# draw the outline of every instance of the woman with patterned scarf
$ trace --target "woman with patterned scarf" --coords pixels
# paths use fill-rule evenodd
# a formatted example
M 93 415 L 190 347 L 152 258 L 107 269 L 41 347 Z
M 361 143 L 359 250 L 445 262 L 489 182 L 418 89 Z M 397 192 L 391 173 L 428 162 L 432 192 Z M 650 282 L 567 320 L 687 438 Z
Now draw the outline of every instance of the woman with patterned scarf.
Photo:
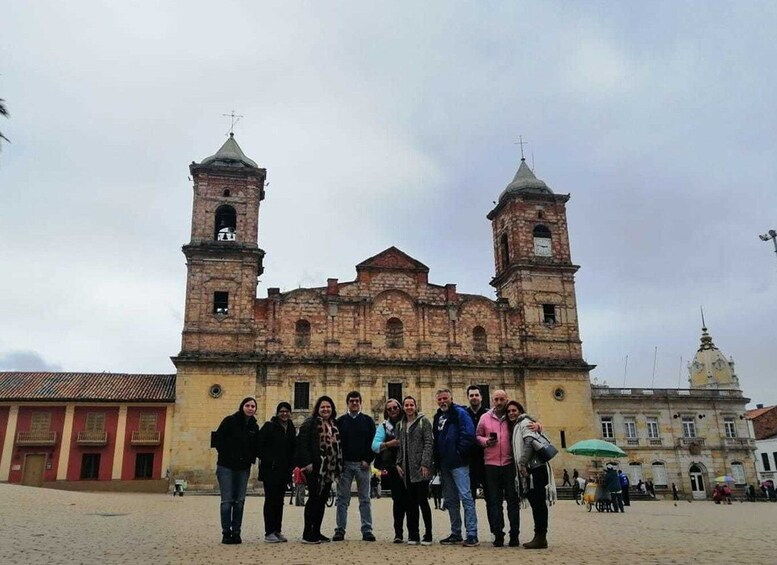
M 316 544 L 330 541 L 328 537 L 322 535 L 320 530 L 325 510 L 325 505 L 333 483 L 337 481 L 342 470 L 343 463 L 339 432 L 335 422 L 336 416 L 335 404 L 329 396 L 321 396 L 316 402 L 312 414 L 301 426 L 297 440 L 296 455 L 297 465 L 303 469 L 308 484 L 309 494 L 304 513 L 304 529 L 302 539 L 303 543 Z

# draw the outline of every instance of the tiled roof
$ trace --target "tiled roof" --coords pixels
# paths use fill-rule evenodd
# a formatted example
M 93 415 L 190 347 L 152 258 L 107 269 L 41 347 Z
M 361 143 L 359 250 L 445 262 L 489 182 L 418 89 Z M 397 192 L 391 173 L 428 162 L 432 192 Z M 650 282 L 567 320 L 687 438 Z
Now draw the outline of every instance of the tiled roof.
M 769 406 L 762 408 L 758 408 L 746 411 L 745 416 L 749 419 L 754 419 L 773 409 L 776 406 Z
M 175 402 L 175 374 L 81 373 L 45 372 L 0 372 L 0 401 L 72 401 Z

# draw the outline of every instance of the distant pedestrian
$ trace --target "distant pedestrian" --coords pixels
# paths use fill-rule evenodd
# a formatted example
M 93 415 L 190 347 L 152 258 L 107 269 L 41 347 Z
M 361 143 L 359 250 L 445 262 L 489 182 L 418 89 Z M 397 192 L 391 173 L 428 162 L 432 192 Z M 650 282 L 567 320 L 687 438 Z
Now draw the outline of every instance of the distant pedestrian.
M 435 509 L 443 510 L 442 497 L 442 492 L 441 477 L 438 471 L 433 477 L 430 484 L 431 493 L 434 501 Z
M 672 483 L 672 488 L 673 500 L 678 501 L 679 499 L 679 495 L 678 490 L 675 484 L 676 483 Z
M 301 468 L 295 466 L 293 473 L 294 494 L 295 506 L 304 506 L 305 504 L 306 483 L 305 476 Z
M 569 486 L 571 487 L 572 485 L 570 481 L 570 477 L 568 472 L 567 469 L 563 469 L 563 478 L 562 487 L 565 486 Z
M 612 464 L 607 463 L 604 478 L 604 485 L 606 490 L 610 493 L 612 510 L 614 512 L 625 512 L 622 495 L 622 489 L 617 472 Z
M 630 499 L 629 494 L 630 482 L 628 477 L 622 470 L 618 470 L 618 475 L 622 490 L 623 502 L 624 506 L 630 506 Z

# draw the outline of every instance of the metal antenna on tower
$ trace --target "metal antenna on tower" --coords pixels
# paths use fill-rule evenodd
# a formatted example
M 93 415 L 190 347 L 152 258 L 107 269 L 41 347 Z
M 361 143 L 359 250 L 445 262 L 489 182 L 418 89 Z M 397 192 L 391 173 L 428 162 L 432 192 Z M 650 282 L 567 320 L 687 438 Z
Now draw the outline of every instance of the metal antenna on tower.
M 627 354 L 625 358 L 624 375 L 623 384 L 623 388 L 625 388 L 626 384 L 627 373 L 628 365 L 628 356 Z
M 514 142 L 514 144 L 519 144 L 521 148 L 521 160 L 524 161 L 525 159 L 524 150 L 523 146 L 528 143 L 523 140 L 521 135 L 519 135 L 519 140 L 518 142 Z
M 654 352 L 653 373 L 652 372 L 651 388 L 653 388 L 655 379 L 656 366 L 657 356 L 657 346 L 655 346 Z
M 237 115 L 233 109 L 230 114 L 222 114 L 222 116 L 231 118 L 230 131 L 224 135 L 234 136 L 234 126 L 240 119 L 244 117 L 243 115 Z

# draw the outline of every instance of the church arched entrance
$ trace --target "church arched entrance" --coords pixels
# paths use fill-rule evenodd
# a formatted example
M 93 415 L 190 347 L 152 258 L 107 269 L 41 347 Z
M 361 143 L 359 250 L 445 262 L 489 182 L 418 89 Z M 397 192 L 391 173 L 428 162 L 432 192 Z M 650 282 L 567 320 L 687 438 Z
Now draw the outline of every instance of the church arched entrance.
M 705 471 L 702 465 L 698 464 L 694 464 L 690 466 L 689 472 L 692 495 L 694 499 L 707 499 L 704 475 L 705 475 Z

